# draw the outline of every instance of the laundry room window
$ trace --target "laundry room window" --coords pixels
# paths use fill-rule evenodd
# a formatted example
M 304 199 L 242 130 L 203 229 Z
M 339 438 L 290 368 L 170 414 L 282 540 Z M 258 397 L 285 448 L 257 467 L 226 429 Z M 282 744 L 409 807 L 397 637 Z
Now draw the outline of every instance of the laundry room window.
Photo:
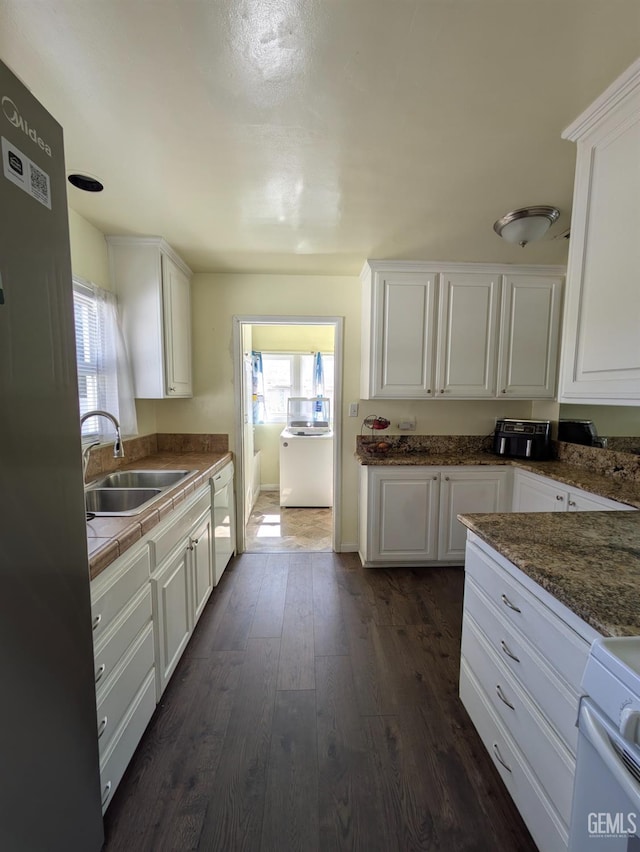
M 313 397 L 319 395 L 329 397 L 333 417 L 333 395 L 334 361 L 333 353 L 322 353 L 324 378 L 323 387 L 319 386 L 316 378 L 315 361 L 315 353 L 285 352 L 268 352 L 262 351 L 265 410 L 265 423 L 286 423 L 288 397 Z

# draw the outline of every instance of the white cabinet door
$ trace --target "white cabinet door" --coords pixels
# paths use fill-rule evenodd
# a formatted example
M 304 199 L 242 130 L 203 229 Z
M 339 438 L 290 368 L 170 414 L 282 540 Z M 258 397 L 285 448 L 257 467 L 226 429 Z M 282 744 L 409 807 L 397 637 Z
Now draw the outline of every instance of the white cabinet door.
M 604 498 L 582 491 L 570 491 L 568 497 L 568 511 L 633 511 L 634 507 Z
M 190 280 L 167 255 L 162 254 L 162 279 L 164 314 L 164 339 L 166 374 L 166 396 L 192 396 L 191 361 L 191 335 Z
M 212 591 L 214 584 L 214 566 L 212 532 L 212 520 L 210 509 L 196 525 L 190 537 L 190 549 L 191 572 L 193 588 L 193 600 L 194 624 L 197 622 Z
M 436 274 L 423 272 L 389 272 L 377 270 L 364 282 L 363 307 L 362 398 L 432 398 L 433 383 L 435 318 L 434 307 Z
M 607 401 L 611 404 L 632 404 L 640 398 L 640 347 L 638 333 L 638 318 L 640 314 L 640 289 L 637 284 L 640 265 L 640 170 L 638 163 L 640 148 L 640 63 L 638 59 L 562 136 L 578 143 L 577 160 L 567 281 L 560 400 L 567 402 Z
M 487 513 L 508 511 L 510 506 L 509 479 L 510 470 L 485 468 L 472 470 L 455 468 L 441 473 L 438 549 L 438 559 L 442 561 L 453 561 L 463 565 L 466 545 L 466 529 L 457 519 L 457 515 L 478 512 Z
M 408 564 L 413 563 L 421 564 L 437 560 L 439 471 L 435 469 L 420 469 L 405 466 L 369 468 L 369 514 L 368 529 L 370 546 L 367 561 Z
M 224 571 L 236 548 L 235 517 L 235 503 L 233 479 L 234 473 L 234 466 L 232 462 L 223 468 L 213 479 L 214 554 L 214 585 L 218 584 Z
M 498 343 L 498 313 L 500 306 L 500 276 L 492 274 L 461 273 L 455 274 L 444 273 L 441 277 L 439 293 L 438 349 L 436 392 L 438 397 L 451 398 L 475 398 L 494 397 L 496 393 L 496 363 Z
M 154 606 L 157 629 L 158 673 L 158 700 L 164 690 L 189 640 L 193 624 L 191 601 L 189 552 L 186 540 L 184 546 L 179 546 L 174 555 L 170 556 L 152 579 L 154 594 Z
M 135 398 L 188 397 L 192 395 L 191 369 L 191 347 L 190 270 L 165 241 L 156 237 L 135 237 L 107 236 L 110 268 L 116 291 L 133 373 Z
M 514 479 L 513 502 L 513 512 L 546 512 L 567 511 L 568 490 L 564 487 L 540 477 L 516 470 Z
M 554 398 L 556 386 L 557 364 L 562 282 L 562 278 L 525 275 L 505 276 L 503 284 L 498 385 L 499 395 L 514 398 Z

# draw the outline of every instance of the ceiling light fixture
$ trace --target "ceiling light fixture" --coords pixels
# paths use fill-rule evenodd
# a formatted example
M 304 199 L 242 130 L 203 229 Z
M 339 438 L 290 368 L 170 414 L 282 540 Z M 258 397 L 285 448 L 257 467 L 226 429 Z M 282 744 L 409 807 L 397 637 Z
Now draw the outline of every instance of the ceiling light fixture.
M 75 187 L 81 190 L 89 192 L 101 192 L 104 188 L 102 182 L 95 177 L 87 174 L 77 173 L 72 173 L 68 175 L 68 181 Z
M 550 227 L 559 218 L 560 212 L 556 207 L 542 205 L 518 209 L 510 212 L 496 221 L 493 226 L 495 232 L 508 242 L 518 243 L 522 248 L 528 243 L 542 238 Z

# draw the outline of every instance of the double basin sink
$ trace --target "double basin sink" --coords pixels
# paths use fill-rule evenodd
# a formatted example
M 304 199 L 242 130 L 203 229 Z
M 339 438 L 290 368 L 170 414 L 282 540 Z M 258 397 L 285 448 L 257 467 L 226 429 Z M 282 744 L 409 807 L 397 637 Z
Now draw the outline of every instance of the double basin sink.
M 137 514 L 150 507 L 153 502 L 161 497 L 165 491 L 197 471 L 191 470 L 134 470 L 116 471 L 92 483 L 85 491 L 86 512 L 101 516 L 110 515 L 127 516 Z

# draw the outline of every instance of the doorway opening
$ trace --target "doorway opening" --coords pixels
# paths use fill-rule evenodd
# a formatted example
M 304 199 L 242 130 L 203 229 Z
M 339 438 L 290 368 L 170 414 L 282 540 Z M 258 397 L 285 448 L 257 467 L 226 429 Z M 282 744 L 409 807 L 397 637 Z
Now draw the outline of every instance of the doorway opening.
M 339 539 L 341 430 L 342 317 L 236 316 L 234 320 L 234 353 L 236 429 L 238 548 L 239 552 L 271 552 L 336 550 Z M 300 428 L 288 429 L 292 415 L 297 409 L 324 413 L 311 416 L 324 417 L 329 412 L 327 421 L 318 421 L 322 428 Z

